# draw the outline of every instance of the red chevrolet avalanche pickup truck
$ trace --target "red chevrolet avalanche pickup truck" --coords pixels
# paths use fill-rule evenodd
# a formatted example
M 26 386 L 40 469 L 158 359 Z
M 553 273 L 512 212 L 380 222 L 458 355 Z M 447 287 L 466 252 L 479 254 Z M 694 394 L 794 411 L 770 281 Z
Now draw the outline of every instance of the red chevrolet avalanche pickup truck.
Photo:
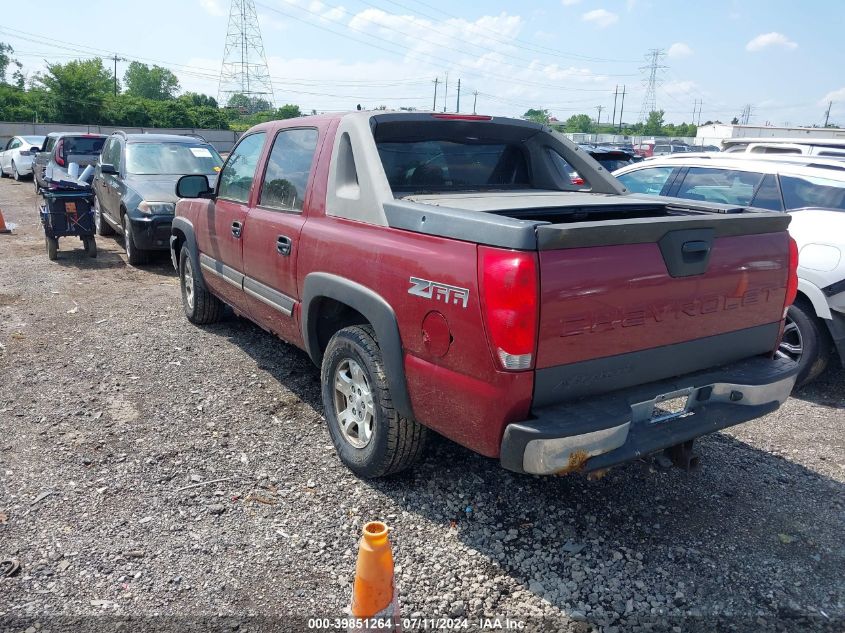
M 218 320 L 225 303 L 277 336 L 305 350 L 321 370 L 322 395 L 329 432 L 342 461 L 361 477 L 383 476 L 405 468 L 421 455 L 429 428 L 520 473 L 593 472 L 660 451 L 689 467 L 695 437 L 768 414 L 787 398 L 795 380 L 796 364 L 774 358 L 786 308 L 795 297 L 797 252 L 787 233 L 788 215 L 664 198 L 632 196 L 583 150 L 547 127 L 527 121 L 471 115 L 356 112 L 270 122 L 253 127 L 237 142 L 211 191 L 204 176 L 181 178 L 170 246 L 187 318 L 200 325 Z M 575 170 L 585 183 L 574 186 L 568 175 Z

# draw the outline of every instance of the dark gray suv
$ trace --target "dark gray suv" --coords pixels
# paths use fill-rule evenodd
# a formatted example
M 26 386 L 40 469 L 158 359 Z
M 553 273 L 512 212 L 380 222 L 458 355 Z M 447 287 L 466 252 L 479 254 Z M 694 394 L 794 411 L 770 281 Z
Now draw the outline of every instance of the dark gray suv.
M 215 149 L 201 137 L 157 134 L 129 134 L 117 132 L 108 137 L 94 175 L 95 207 L 95 223 L 99 235 L 109 235 L 116 231 L 123 234 L 128 261 L 132 266 L 147 263 L 151 251 L 168 251 L 171 225 L 177 198 L 175 194 L 176 181 L 183 175 L 202 174 L 207 176 L 210 186 L 214 186 L 223 161 Z

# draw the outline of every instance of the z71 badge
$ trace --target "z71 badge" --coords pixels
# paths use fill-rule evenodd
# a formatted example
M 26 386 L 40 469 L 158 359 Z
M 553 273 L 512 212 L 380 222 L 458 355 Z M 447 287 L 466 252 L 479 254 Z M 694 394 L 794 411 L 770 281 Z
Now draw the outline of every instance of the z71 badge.
M 459 287 L 414 277 L 410 277 L 411 286 L 408 291 L 409 294 L 420 297 L 437 301 L 441 301 L 448 304 L 460 305 L 464 308 L 467 307 L 469 296 L 469 289 Z

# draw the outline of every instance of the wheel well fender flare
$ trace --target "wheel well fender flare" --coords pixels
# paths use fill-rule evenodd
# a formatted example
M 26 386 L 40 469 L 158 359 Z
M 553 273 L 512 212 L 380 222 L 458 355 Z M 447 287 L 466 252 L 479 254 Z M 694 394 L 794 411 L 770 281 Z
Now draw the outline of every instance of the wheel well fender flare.
M 323 359 L 318 336 L 319 298 L 329 298 L 346 305 L 363 315 L 374 329 L 382 356 L 387 381 L 394 407 L 399 414 L 410 419 L 414 418 L 405 377 L 403 349 L 396 316 L 392 308 L 385 299 L 367 287 L 339 276 L 327 273 L 310 273 L 305 278 L 303 285 L 301 319 L 302 334 L 306 352 L 319 367 Z
M 179 261 L 181 246 L 187 247 L 188 254 L 191 259 L 192 266 L 198 279 L 202 285 L 201 287 L 205 289 L 204 275 L 199 263 L 199 255 L 195 233 L 193 225 L 187 218 L 181 217 L 175 217 L 172 222 L 171 227 L 170 246 L 171 258 L 175 268 L 179 273 Z
M 798 288 L 799 295 L 804 295 L 809 302 L 818 317 L 824 319 L 831 319 L 832 315 L 824 293 L 818 287 L 803 279 L 799 279 Z

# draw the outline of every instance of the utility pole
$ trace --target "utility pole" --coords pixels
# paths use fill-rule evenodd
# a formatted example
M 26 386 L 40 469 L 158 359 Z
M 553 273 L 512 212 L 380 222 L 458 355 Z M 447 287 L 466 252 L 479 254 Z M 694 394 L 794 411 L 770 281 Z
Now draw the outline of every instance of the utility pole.
M 473 92 L 474 96 L 473 107 L 473 114 L 477 114 L 476 109 L 478 92 L 477 90 Z
M 626 91 L 626 87 L 624 84 L 621 99 L 620 113 L 619 126 L 619 130 L 621 133 L 623 123 L 624 103 Z
M 702 111 L 703 99 L 699 100 L 698 113 L 698 117 L 696 125 L 700 127 L 701 121 L 701 115 Z
M 443 110 L 444 114 L 447 110 L 448 90 L 448 71 L 446 74 L 444 92 L 444 103 Z
M 439 78 L 436 77 L 434 81 L 434 95 L 432 111 L 436 111 L 437 107 L 437 90 L 438 86 Z
M 832 101 L 830 101 L 826 112 L 825 118 L 824 127 L 827 128 L 829 121 L 830 112 L 832 107 Z
M 601 111 L 605 108 L 603 106 L 599 105 L 600 106 L 596 106 L 597 112 L 598 112 L 596 124 L 597 124 L 597 128 L 600 124 Z
M 617 84 L 615 88 L 614 99 L 614 103 L 612 121 L 612 127 L 615 126 L 616 118 L 617 99 L 618 93 L 618 86 Z
M 118 56 L 115 53 L 112 58 L 114 65 L 114 74 L 113 78 L 114 84 L 114 95 L 117 96 L 118 92 L 117 66 L 118 61 L 126 61 L 125 59 Z
M 698 101 L 699 100 L 695 99 L 693 109 L 691 121 L 694 125 L 696 115 L 696 111 L 698 106 Z
M 460 111 L 460 102 L 461 84 L 461 80 L 462 79 L 458 78 L 457 91 L 456 112 L 459 113 Z

